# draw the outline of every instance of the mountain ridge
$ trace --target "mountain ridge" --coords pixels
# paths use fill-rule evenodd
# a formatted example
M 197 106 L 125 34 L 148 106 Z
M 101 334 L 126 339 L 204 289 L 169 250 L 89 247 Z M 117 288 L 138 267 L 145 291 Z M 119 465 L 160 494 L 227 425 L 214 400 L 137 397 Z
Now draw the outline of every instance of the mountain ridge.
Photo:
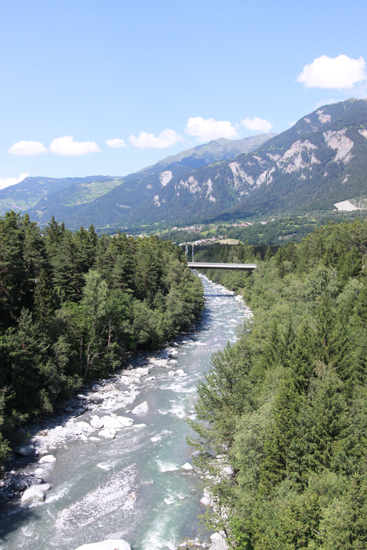
M 236 140 L 229 140 L 221 138 L 188 149 L 159 161 L 154 165 L 123 177 L 103 176 L 90 176 L 82 178 L 66 178 L 28 177 L 18 184 L 0 190 L 0 214 L 4 214 L 9 209 L 28 213 L 34 219 L 42 223 L 46 223 L 52 215 L 60 219 L 66 216 L 69 226 L 76 226 L 72 218 L 88 210 L 87 205 L 99 196 L 107 194 L 115 187 L 122 185 L 129 187 L 133 182 L 138 182 L 136 187 L 147 178 L 152 178 L 158 181 L 156 175 L 168 169 L 173 169 L 175 173 L 180 174 L 192 169 L 192 165 L 204 165 L 223 158 L 233 158 L 241 152 L 253 150 L 275 134 L 263 134 L 257 136 Z M 142 194 L 146 198 L 152 194 L 146 191 Z M 141 188 L 137 200 L 132 205 L 141 200 Z M 118 199 L 122 204 L 124 200 Z M 120 207 L 118 202 L 115 206 Z M 163 184 L 165 180 L 163 176 Z
M 316 210 L 333 211 L 335 203 L 351 200 L 362 200 L 367 194 L 367 100 L 351 99 L 322 107 L 304 116 L 285 132 L 271 136 L 252 151 L 225 160 L 227 141 L 222 139 L 202 145 L 169 157 L 137 173 L 103 182 L 104 192 L 92 188 L 95 182 L 75 182 L 68 186 L 64 184 L 54 192 L 45 195 L 27 211 L 31 218 L 45 225 L 53 215 L 72 228 L 93 223 L 99 229 L 140 226 L 163 222 L 171 224 L 232 219 L 244 219 L 289 211 L 303 213 Z M 193 168 L 187 164 L 202 160 L 207 163 Z M 211 162 L 210 151 L 214 150 L 215 162 Z

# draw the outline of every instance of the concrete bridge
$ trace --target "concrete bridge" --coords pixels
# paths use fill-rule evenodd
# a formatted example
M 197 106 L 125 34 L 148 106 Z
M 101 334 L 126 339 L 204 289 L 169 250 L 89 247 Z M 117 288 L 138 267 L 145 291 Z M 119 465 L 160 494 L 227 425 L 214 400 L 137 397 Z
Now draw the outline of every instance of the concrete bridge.
M 250 271 L 254 270 L 257 266 L 257 264 L 244 264 L 224 263 L 220 263 L 198 262 L 188 262 L 188 267 L 195 269 L 218 269 L 235 270 Z

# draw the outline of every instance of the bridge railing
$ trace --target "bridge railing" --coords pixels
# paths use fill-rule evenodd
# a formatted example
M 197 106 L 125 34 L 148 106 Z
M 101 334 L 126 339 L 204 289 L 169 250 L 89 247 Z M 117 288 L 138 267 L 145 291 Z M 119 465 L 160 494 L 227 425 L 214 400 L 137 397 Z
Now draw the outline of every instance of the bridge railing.
M 257 268 L 257 264 L 249 264 L 227 263 L 221 263 L 199 262 L 188 262 L 188 267 L 195 269 L 219 269 L 236 270 L 251 271 Z

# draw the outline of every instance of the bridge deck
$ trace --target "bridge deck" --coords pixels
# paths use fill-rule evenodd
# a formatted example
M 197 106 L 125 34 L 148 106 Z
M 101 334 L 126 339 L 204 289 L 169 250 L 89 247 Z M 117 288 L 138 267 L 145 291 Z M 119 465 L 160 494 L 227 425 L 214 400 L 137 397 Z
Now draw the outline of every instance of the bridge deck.
M 219 263 L 197 262 L 188 262 L 188 266 L 191 268 L 204 269 L 219 269 L 236 270 L 253 271 L 257 266 L 257 264 L 245 264 L 223 263 Z

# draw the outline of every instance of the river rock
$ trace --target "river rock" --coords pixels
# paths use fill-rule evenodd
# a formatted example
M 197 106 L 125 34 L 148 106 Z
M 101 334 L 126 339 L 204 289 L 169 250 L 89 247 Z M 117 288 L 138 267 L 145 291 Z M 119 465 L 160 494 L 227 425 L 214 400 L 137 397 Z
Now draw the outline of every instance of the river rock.
M 18 445 L 13 448 L 14 452 L 22 456 L 27 457 L 33 454 L 35 450 L 35 448 L 33 445 L 27 444 L 21 444 L 23 445 Z
M 193 470 L 193 466 L 189 463 L 188 462 L 186 463 L 182 466 L 181 467 L 182 470 L 190 471 Z
M 177 369 L 175 372 L 176 375 L 181 376 L 187 376 L 187 374 L 182 370 L 184 369 Z
M 111 429 L 112 428 L 113 430 L 120 429 L 123 427 L 122 423 L 120 422 L 118 418 L 110 416 L 103 416 L 102 419 L 103 424 L 105 428 Z
M 79 421 L 74 425 L 73 430 L 74 434 L 78 435 L 85 434 L 89 434 L 93 432 L 94 430 L 94 428 L 86 422 L 84 421 Z
M 55 463 L 56 461 L 56 460 L 55 456 L 51 455 L 44 455 L 39 461 L 39 463 L 43 464 L 46 463 Z
M 234 473 L 233 469 L 229 464 L 221 469 L 221 476 L 227 479 L 230 479 Z
M 210 507 L 211 505 L 211 499 L 207 497 L 203 497 L 200 499 L 200 503 L 204 506 L 206 507 Z
M 212 541 L 212 545 L 210 546 L 210 550 L 227 550 L 227 545 L 224 537 L 219 533 L 215 533 L 210 536 L 210 540 Z
M 101 437 L 108 439 L 114 439 L 116 434 L 116 431 L 112 428 L 105 428 L 101 430 L 98 435 Z
M 40 485 L 34 485 L 26 490 L 23 494 L 21 498 L 21 503 L 26 504 L 32 502 L 42 502 L 45 500 L 45 496 L 44 491 L 40 489 Z
M 124 428 L 125 427 L 129 427 L 133 425 L 135 421 L 127 417 L 121 416 L 117 416 L 117 418 Z
M 42 468 L 37 468 L 34 473 L 34 474 L 38 479 L 42 479 L 42 478 L 45 474 L 45 470 Z
M 41 491 L 45 493 L 46 492 L 50 490 L 51 486 L 51 484 L 49 483 L 44 483 L 36 485 L 35 486 L 36 488 Z
M 83 400 L 87 400 L 87 396 L 83 394 L 78 394 L 77 397 L 77 399 L 83 401 Z
M 96 415 L 93 415 L 90 421 L 91 426 L 96 429 L 101 429 L 104 427 L 104 423 L 102 419 Z
M 91 393 L 93 394 L 88 394 L 87 397 L 86 401 L 89 403 L 98 404 L 102 403 L 104 400 L 104 396 L 99 393 Z
M 213 507 L 212 496 L 210 492 L 207 488 L 204 488 L 204 496 L 201 498 L 200 503 L 207 507 Z
M 132 410 L 132 414 L 139 415 L 143 415 L 147 413 L 149 409 L 148 404 L 145 400 L 144 402 L 137 406 Z
M 21 479 L 15 479 L 12 484 L 12 487 L 17 491 L 22 491 L 28 488 L 28 484 L 25 479 L 19 478 Z
M 77 550 L 131 550 L 131 546 L 127 542 L 123 540 L 106 540 L 101 542 L 86 544 L 76 549 Z
M 150 368 L 148 367 L 137 367 L 135 370 L 136 374 L 140 376 L 144 376 L 149 374 L 150 370 Z

